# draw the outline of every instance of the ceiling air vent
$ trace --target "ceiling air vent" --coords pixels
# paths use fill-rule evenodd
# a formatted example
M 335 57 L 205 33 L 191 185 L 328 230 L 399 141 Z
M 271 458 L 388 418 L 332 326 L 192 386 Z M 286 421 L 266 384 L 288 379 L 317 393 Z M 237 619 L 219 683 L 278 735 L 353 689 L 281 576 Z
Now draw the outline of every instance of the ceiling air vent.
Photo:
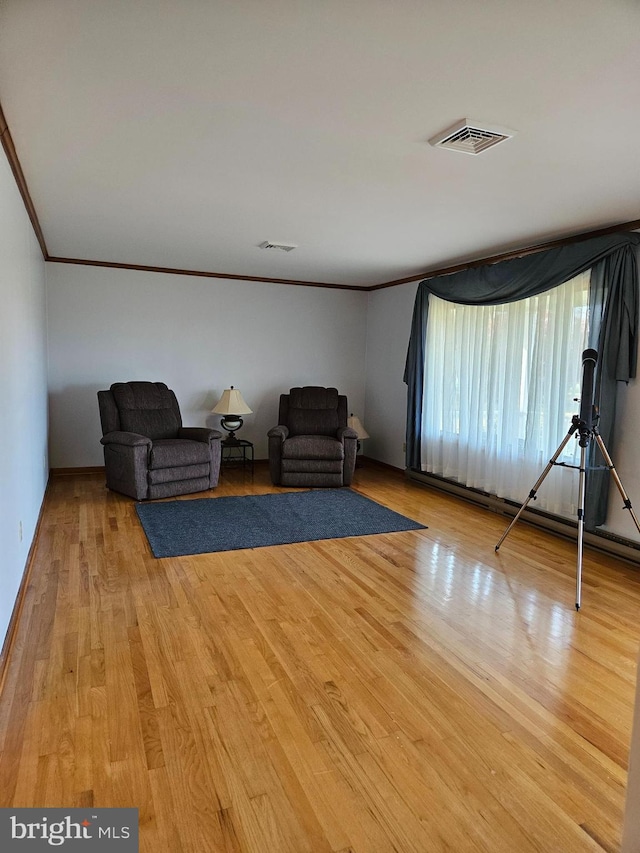
M 277 242 L 267 240 L 259 244 L 259 248 L 264 249 L 278 249 L 287 252 L 289 252 L 297 248 L 297 244 L 288 244 Z
M 429 143 L 433 146 L 476 155 L 514 136 L 516 132 L 503 127 L 494 126 L 490 128 L 485 126 L 481 123 L 464 119 L 430 139 Z

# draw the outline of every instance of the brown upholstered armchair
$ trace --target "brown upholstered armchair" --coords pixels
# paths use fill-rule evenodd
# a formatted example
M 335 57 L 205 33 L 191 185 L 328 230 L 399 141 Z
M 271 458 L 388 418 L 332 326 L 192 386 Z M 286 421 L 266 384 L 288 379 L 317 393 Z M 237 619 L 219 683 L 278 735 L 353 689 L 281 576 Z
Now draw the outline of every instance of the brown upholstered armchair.
M 306 487 L 338 487 L 351 485 L 355 465 L 357 448 L 357 433 L 347 426 L 347 398 L 334 388 L 308 386 L 292 388 L 288 394 L 280 395 L 279 424 L 268 432 L 270 476 L 275 485 Z
M 179 407 L 174 393 L 164 383 L 136 381 L 112 384 L 110 389 L 97 392 L 102 428 L 107 487 L 138 500 L 161 498 L 207 490 L 217 485 L 219 475 L 221 451 L 220 444 L 221 432 L 206 428 L 184 428 Z

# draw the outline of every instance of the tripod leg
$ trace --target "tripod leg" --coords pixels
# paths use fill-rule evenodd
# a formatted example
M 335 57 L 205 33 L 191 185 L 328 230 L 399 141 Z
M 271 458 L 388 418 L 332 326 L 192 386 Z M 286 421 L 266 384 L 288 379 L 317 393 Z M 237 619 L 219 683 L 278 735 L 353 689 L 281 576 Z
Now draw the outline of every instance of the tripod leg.
M 579 475 L 578 513 L 577 554 L 576 589 L 576 610 L 579 611 L 581 604 L 581 587 L 583 555 L 584 512 L 585 500 L 586 468 L 586 452 L 587 450 L 586 445 L 581 445 L 581 451 Z
M 536 498 L 537 491 L 549 472 L 556 463 L 556 461 L 570 439 L 575 433 L 575 429 L 573 425 L 572 426 L 545 468 L 543 472 L 531 490 L 528 496 L 494 548 L 498 551 L 502 543 L 519 519 L 531 500 Z
M 594 431 L 594 435 L 599 449 L 612 476 L 624 503 L 624 508 L 628 509 L 638 532 L 640 533 L 640 524 L 631 504 L 631 502 L 627 495 L 610 456 L 607 450 L 603 440 L 599 433 Z

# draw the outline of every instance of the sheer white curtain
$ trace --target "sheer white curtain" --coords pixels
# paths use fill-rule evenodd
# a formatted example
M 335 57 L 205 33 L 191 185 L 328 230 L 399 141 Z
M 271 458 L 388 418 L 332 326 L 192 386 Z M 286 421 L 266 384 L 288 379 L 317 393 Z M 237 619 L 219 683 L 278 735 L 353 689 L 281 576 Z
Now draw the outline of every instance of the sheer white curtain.
M 566 283 L 533 298 L 495 306 L 465 306 L 430 296 L 427 332 L 423 414 L 422 469 L 486 492 L 522 503 L 569 429 L 572 415 L 578 412 L 582 368 L 581 355 L 587 345 L 590 272 L 586 272 Z M 558 514 L 576 516 L 578 472 L 554 466 L 538 493 L 534 506 Z M 579 460 L 579 447 L 572 437 L 559 461 L 575 465 Z

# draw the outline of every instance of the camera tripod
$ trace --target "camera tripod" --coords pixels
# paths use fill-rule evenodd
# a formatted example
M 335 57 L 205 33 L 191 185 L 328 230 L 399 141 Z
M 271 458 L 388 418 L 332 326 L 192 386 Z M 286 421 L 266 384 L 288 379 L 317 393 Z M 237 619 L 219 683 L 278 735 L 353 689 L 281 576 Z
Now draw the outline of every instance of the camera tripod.
M 592 403 L 593 391 L 593 374 L 597 357 L 596 350 L 586 350 L 583 354 L 583 364 L 584 368 L 580 414 L 574 415 L 567 433 L 517 513 L 494 548 L 496 553 L 531 501 L 536 499 L 537 492 L 548 474 L 554 466 L 575 468 L 579 469 L 577 547 L 576 598 L 575 605 L 578 612 L 581 605 L 581 594 L 583 551 L 584 517 L 587 466 L 586 463 L 587 449 L 591 440 L 595 440 L 608 469 L 623 500 L 623 507 L 628 510 L 639 533 L 640 524 L 597 427 L 598 416 Z M 580 462 L 578 466 L 556 461 L 573 435 L 578 437 L 580 449 Z

